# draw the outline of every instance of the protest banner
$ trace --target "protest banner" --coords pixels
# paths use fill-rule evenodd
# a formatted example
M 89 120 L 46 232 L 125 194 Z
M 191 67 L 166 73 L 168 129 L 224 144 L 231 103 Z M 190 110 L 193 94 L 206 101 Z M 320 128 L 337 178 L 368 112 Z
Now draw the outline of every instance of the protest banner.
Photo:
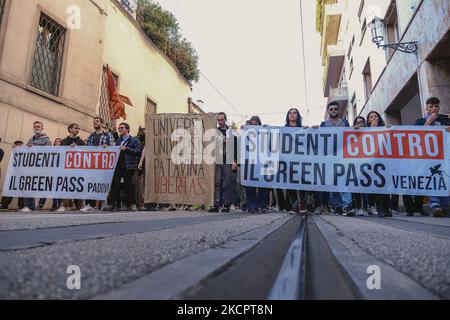
M 449 196 L 450 178 L 450 134 L 440 127 L 416 127 L 366 128 L 358 130 L 351 128 L 324 128 L 314 129 L 267 127 L 256 127 L 246 126 L 241 143 L 241 182 L 245 186 L 314 191 L 417 195 L 436 196 Z
M 110 189 L 111 183 L 120 152 L 120 147 L 109 147 L 105 148 L 93 147 L 35 147 L 18 147 L 13 149 L 10 159 L 6 176 L 4 181 L 3 196 L 13 197 L 34 198 L 76 199 L 106 200 Z
M 147 131 L 145 152 L 146 170 L 146 202 L 195 205 L 213 205 L 214 199 L 214 186 L 215 158 L 211 157 L 211 148 L 215 147 L 216 123 L 216 115 L 212 114 L 197 115 L 189 114 L 154 114 L 146 116 L 146 123 Z

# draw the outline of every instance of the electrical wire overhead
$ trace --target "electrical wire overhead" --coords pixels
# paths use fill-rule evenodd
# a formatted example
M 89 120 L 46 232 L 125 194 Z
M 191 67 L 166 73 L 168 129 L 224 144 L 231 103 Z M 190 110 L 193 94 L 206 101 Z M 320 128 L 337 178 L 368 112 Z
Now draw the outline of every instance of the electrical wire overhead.
M 301 21 L 300 23 L 302 38 L 302 50 L 303 54 L 302 58 L 303 62 L 304 84 L 306 109 L 307 115 L 307 119 L 309 119 L 309 115 L 310 111 L 308 102 L 307 81 L 306 63 L 305 54 L 305 46 L 304 25 L 304 20 L 302 4 L 302 0 L 299 0 L 300 8 L 300 17 Z
M 213 84 L 201 71 L 200 74 L 211 86 L 231 107 L 235 110 L 242 119 L 246 121 L 247 120 L 241 112 L 236 108 L 214 84 Z

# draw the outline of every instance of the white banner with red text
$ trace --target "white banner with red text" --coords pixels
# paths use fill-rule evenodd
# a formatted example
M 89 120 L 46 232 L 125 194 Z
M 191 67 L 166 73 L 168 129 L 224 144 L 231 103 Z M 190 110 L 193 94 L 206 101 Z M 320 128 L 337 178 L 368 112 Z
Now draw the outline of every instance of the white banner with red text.
M 34 198 L 73 199 L 106 200 L 109 192 L 114 172 L 120 152 L 119 147 L 51 147 L 26 147 L 14 148 L 10 158 L 3 189 L 3 196 L 13 197 Z
M 415 195 L 434 196 L 449 196 L 450 178 L 450 133 L 446 132 L 444 127 L 395 126 L 390 128 L 365 128 L 358 130 L 351 128 L 313 128 L 307 129 L 299 128 L 246 126 L 241 141 L 241 181 L 244 186 L 312 191 Z

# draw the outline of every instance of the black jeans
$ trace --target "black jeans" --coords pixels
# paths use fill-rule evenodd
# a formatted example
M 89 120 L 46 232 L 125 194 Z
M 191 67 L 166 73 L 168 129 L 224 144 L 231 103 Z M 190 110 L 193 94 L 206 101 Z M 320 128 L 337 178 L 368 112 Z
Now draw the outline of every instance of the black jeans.
M 109 205 L 116 207 L 117 203 L 121 201 L 120 197 L 121 181 L 122 177 L 124 180 L 124 194 L 125 196 L 124 201 L 126 206 L 129 207 L 136 202 L 136 194 L 135 185 L 131 182 L 133 182 L 133 176 L 136 170 L 127 170 L 124 164 L 119 162 L 116 168 L 114 175 L 112 184 L 110 201 Z
M 382 194 L 373 194 L 374 198 L 377 209 L 379 213 L 389 214 L 390 199 L 390 195 Z
M 12 197 L 2 197 L 1 202 L 1 203 L 3 209 L 8 209 L 13 199 Z M 23 209 L 24 207 L 24 198 L 18 198 L 18 209 Z
M 417 196 L 403 195 L 403 200 L 407 213 L 422 212 L 423 212 L 423 196 Z

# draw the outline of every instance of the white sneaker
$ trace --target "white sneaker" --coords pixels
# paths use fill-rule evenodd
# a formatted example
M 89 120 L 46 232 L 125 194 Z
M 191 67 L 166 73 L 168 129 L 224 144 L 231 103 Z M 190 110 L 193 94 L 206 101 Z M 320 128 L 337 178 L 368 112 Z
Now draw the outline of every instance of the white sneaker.
M 94 208 L 89 204 L 88 204 L 83 208 L 79 210 L 82 212 L 91 212 L 97 210 Z
M 55 211 L 58 212 L 65 212 L 66 210 L 67 209 L 63 206 L 61 206 Z
M 378 215 L 378 212 L 376 208 L 375 207 L 371 207 L 368 209 L 368 213 L 372 215 Z
M 236 212 L 236 208 L 234 204 L 232 204 L 230 208 L 230 211 L 234 212 L 235 210 Z
M 359 210 L 358 208 L 357 215 L 358 216 L 366 216 L 365 211 L 364 209 L 360 208 Z
M 21 212 L 31 212 L 34 210 L 29 209 L 31 208 L 25 207 L 22 209 L 18 211 Z
M 314 214 L 316 215 L 320 215 L 324 212 L 322 212 L 322 209 L 323 208 L 319 207 L 315 209 Z

